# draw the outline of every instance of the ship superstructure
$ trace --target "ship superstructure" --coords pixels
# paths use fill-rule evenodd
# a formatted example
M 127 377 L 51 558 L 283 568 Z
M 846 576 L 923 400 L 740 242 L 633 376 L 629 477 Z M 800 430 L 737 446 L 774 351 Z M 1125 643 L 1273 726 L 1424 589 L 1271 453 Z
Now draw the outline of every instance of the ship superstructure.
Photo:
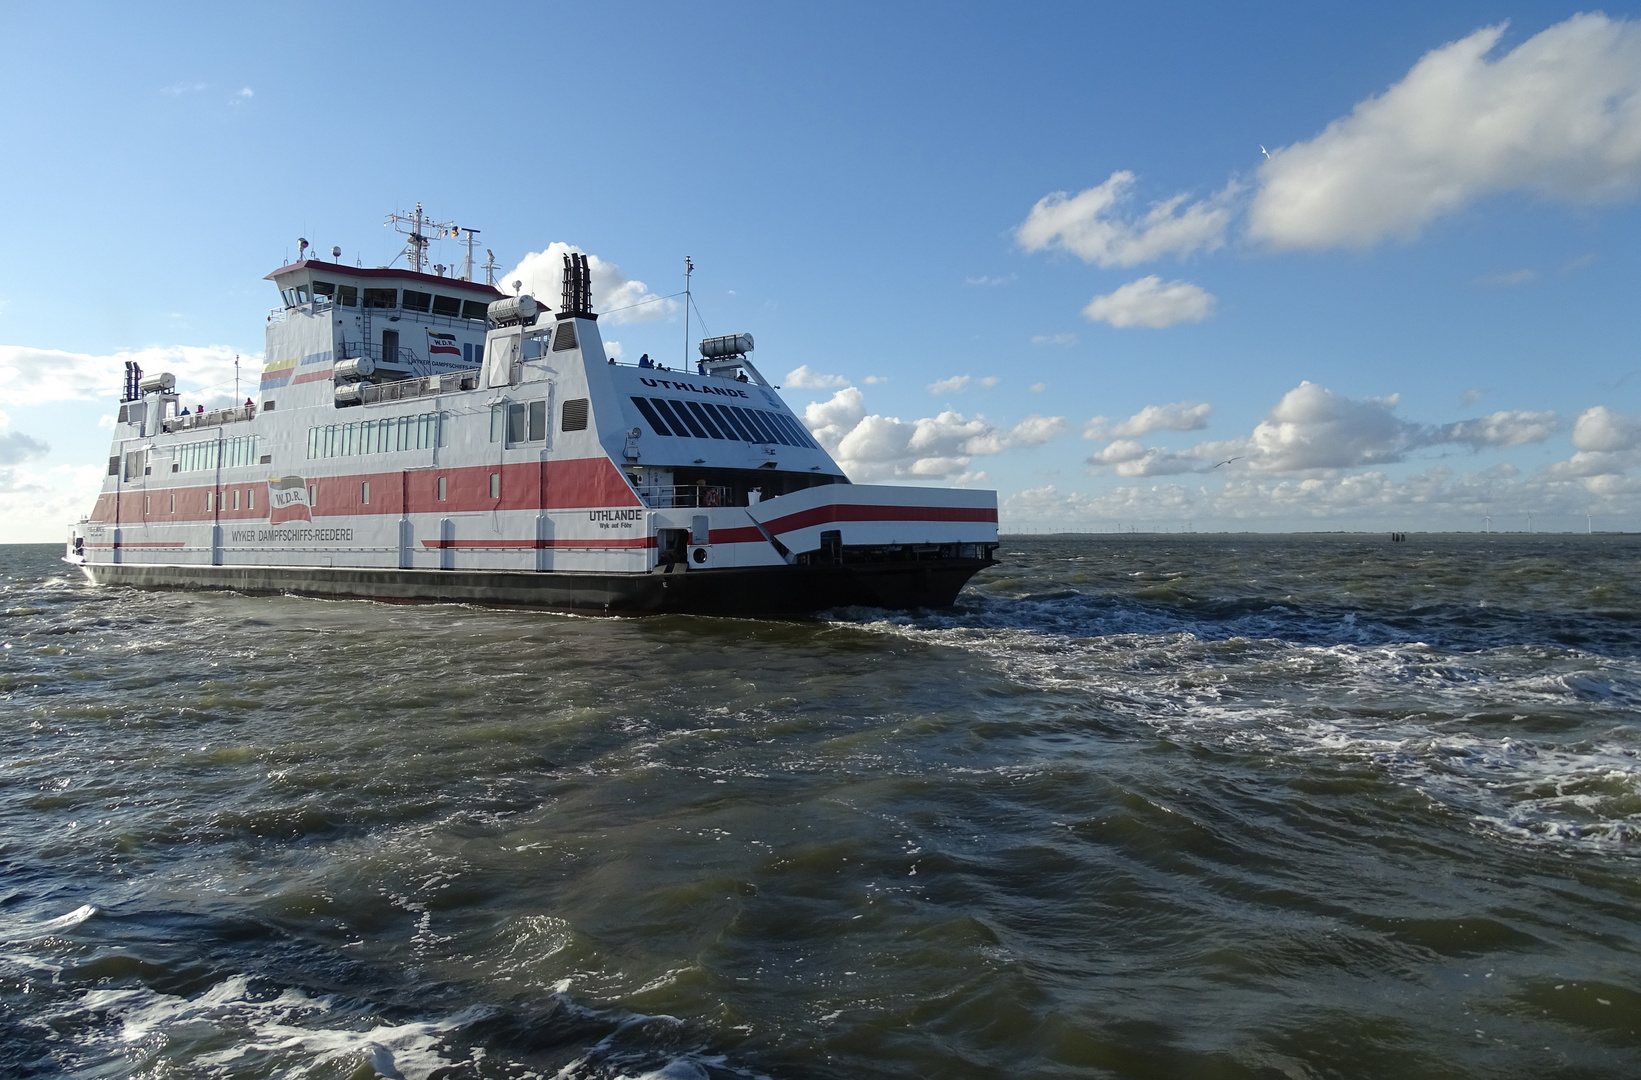
M 417 270 L 355 267 L 304 257 L 269 274 L 283 302 L 268 317 L 265 360 L 256 393 L 235 408 L 188 412 L 171 376 L 128 370 L 102 493 L 92 513 L 71 530 L 68 556 L 96 582 L 400 600 L 465 601 L 596 611 L 802 612 L 849 603 L 897 607 L 948 605 L 971 575 L 992 561 L 997 543 L 995 492 L 853 484 L 757 370 L 748 333 L 704 339 L 693 372 L 615 362 L 601 342 L 585 256 L 566 255 L 559 309 L 465 278 Z

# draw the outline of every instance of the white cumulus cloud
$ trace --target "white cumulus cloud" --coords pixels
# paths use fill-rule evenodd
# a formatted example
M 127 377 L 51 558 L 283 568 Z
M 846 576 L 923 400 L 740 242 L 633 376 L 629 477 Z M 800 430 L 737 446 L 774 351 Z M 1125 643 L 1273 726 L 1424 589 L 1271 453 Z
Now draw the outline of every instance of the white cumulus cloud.
M 1054 416 L 1050 417 L 1033 414 L 1018 422 L 1009 434 L 1010 441 L 1016 444 L 1033 446 L 1044 444 L 1064 432 L 1067 426 L 1066 418 L 1062 416 Z
M 1167 255 L 1185 255 L 1198 251 L 1212 251 L 1221 246 L 1232 217 L 1232 201 L 1238 189 L 1234 182 L 1212 197 L 1187 204 L 1188 195 L 1180 194 L 1154 204 L 1141 216 L 1122 216 L 1137 177 L 1130 171 L 1116 171 L 1102 184 L 1072 195 L 1060 190 L 1038 200 L 1016 232 L 1016 239 L 1028 253 L 1056 247 L 1102 267 L 1131 266 Z
M 1399 479 L 1377 470 L 1344 475 L 1259 480 L 1245 474 L 1222 481 L 1203 476 L 1188 482 L 1119 485 L 1090 494 L 1062 491 L 1052 486 L 1024 490 L 1003 499 L 999 514 L 1005 529 L 1108 529 L 1136 524 L 1143 529 L 1193 522 L 1199 528 L 1311 528 L 1323 523 L 1332 528 L 1479 528 L 1489 516 L 1494 528 L 1525 529 L 1527 512 L 1535 513 L 1541 529 L 1548 521 L 1583 531 L 1586 513 L 1596 514 L 1596 526 L 1630 528 L 1641 503 L 1641 481 L 1613 473 L 1577 480 L 1550 472 L 1525 475 L 1511 465 L 1501 464 L 1474 472 L 1460 472 L 1441 464 Z
M 1084 439 L 1101 440 L 1120 438 L 1136 438 L 1153 431 L 1190 431 L 1205 428 L 1212 409 L 1207 403 L 1183 401 L 1161 405 L 1148 405 L 1125 420 L 1114 422 L 1103 416 L 1097 416 L 1090 420 L 1083 434 Z
M 1613 452 L 1634 449 L 1641 440 L 1641 422 L 1636 418 L 1623 416 L 1604 406 L 1598 406 L 1585 410 L 1575 421 L 1572 437 L 1573 446 L 1580 451 Z
M 1641 185 L 1641 23 L 1581 13 L 1545 30 L 1502 55 L 1495 55 L 1505 26 L 1491 26 L 1428 53 L 1390 90 L 1362 102 L 1311 140 L 1275 150 L 1261 168 L 1249 215 L 1249 237 L 1278 249 L 1370 246 L 1390 236 L 1411 238 L 1434 219 L 1496 192 L 1523 191 L 1571 203 L 1598 203 L 1628 197 Z
M 505 292 L 511 290 L 515 281 L 522 281 L 522 291 L 554 310 L 558 309 L 562 300 L 563 256 L 572 252 L 587 254 L 594 310 L 603 313 L 602 318 L 609 323 L 642 322 L 666 318 L 675 313 L 680 305 L 674 300 L 660 297 L 652 293 L 642 281 L 627 278 L 616 265 L 568 244 L 553 241 L 545 251 L 528 253 L 514 268 L 498 279 Z
M 1473 449 L 1514 447 L 1544 441 L 1561 429 L 1560 419 L 1552 412 L 1500 411 L 1484 417 L 1442 425 L 1420 424 L 1395 416 L 1398 395 L 1353 400 L 1307 380 L 1285 394 L 1248 436 L 1200 443 L 1178 454 L 1147 446 L 1136 440 L 1147 432 L 1195 430 L 1205 426 L 1211 408 L 1202 402 L 1149 406 L 1118 424 L 1096 416 L 1084 432 L 1085 438 L 1114 441 L 1088 459 L 1089 466 L 1114 469 L 1121 476 L 1144 476 L 1227 467 L 1228 474 L 1245 470 L 1282 474 L 1317 474 L 1400 462 L 1413 450 L 1444 445 L 1463 445 Z M 1606 418 L 1589 423 L 1589 429 L 1607 431 Z
M 1411 449 L 1427 441 L 1420 426 L 1394 416 L 1399 395 L 1358 400 L 1347 398 L 1306 380 L 1282 397 L 1246 440 L 1231 444 L 1205 444 L 1213 450 L 1242 451 L 1246 468 L 1272 472 L 1301 472 L 1364 466 L 1398 461 Z
M 1054 437 L 1065 427 L 1064 417 L 1029 416 L 1009 431 L 1000 431 L 981 416 L 967 416 L 952 410 L 912 421 L 867 412 L 862 391 L 854 386 L 838 390 L 828 401 L 808 404 L 804 416 L 805 424 L 851 478 L 866 482 L 899 477 L 941 478 L 968 477 L 961 482 L 974 482 L 983 474 L 968 471 L 973 457 L 996 454 L 1016 445 L 1038 445 Z
M 1120 287 L 1110 294 L 1096 296 L 1083 310 L 1083 314 L 1092 321 L 1104 321 L 1117 328 L 1136 327 L 1162 328 L 1181 322 L 1201 322 L 1211 314 L 1216 298 L 1195 284 L 1179 280 L 1164 283 L 1157 275 L 1149 275 Z
M 802 365 L 788 373 L 783 384 L 788 387 L 806 389 L 826 389 L 850 385 L 849 380 L 840 375 L 826 374 L 812 371 L 807 365 Z
M 1578 480 L 1589 493 L 1602 496 L 1628 494 L 1641 489 L 1636 480 L 1624 474 L 1641 463 L 1641 417 L 1629 417 L 1602 406 L 1595 406 L 1582 412 L 1574 423 L 1571 440 L 1576 451 L 1569 460 L 1554 464 L 1550 470 L 1552 475 Z
M 1486 446 L 1506 448 L 1544 441 L 1561 429 L 1561 422 L 1554 412 L 1515 411 L 1499 411 L 1475 420 L 1463 421 L 1448 426 L 1441 434 L 1442 440 L 1466 444 L 1479 448 Z
M 1136 477 L 1184 473 L 1200 468 L 1201 462 L 1194 457 L 1176 454 L 1159 448 L 1148 447 L 1132 439 L 1118 439 L 1086 459 L 1091 466 L 1112 468 L 1119 476 Z
M 0 344 L 0 399 L 12 405 L 77 400 L 116 399 L 123 386 L 125 361 L 136 361 L 146 374 L 173 373 L 184 395 L 198 395 L 208 390 L 213 396 L 207 404 L 225 403 L 233 396 L 235 350 L 225 346 L 159 346 L 99 355 Z M 261 369 L 261 357 L 242 356 L 240 388 L 247 391 L 256 386 Z
M 927 385 L 927 389 L 931 394 L 938 395 L 964 392 L 971 380 L 971 375 L 966 374 L 935 381 Z

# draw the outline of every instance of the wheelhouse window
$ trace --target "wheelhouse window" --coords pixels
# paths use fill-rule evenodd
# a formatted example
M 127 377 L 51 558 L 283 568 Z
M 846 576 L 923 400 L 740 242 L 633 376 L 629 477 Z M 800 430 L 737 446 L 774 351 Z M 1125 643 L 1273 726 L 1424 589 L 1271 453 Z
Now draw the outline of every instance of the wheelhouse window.
M 535 401 L 508 404 L 507 437 L 508 445 L 544 441 L 547 435 L 547 403 L 544 399 Z
M 459 298 L 436 295 L 433 298 L 432 310 L 434 314 L 451 317 L 460 317 L 461 313 L 462 303 Z
M 422 312 L 429 311 L 432 299 L 432 294 L 408 289 L 403 291 L 401 305 L 403 309 Z
M 335 298 L 337 305 L 349 307 L 356 307 L 359 303 L 359 291 L 356 286 L 343 284 L 338 286 Z
M 363 292 L 364 298 L 364 306 L 368 308 L 393 308 L 397 306 L 397 289 L 366 288 Z
M 482 301 L 466 300 L 462 306 L 462 316 L 469 319 L 487 319 L 488 304 Z

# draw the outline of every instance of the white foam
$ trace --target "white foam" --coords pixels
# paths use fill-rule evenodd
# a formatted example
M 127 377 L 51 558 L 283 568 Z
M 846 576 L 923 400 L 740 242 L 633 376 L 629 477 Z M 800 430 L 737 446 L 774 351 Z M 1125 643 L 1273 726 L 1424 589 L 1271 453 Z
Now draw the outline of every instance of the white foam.
M 1014 612 L 1016 625 L 974 625 L 1009 622 L 992 609 L 973 619 L 949 615 L 880 618 L 860 628 L 982 655 L 1012 680 L 1035 688 L 1089 695 L 1106 712 L 1147 726 L 1170 739 L 1237 750 L 1295 756 L 1318 755 L 1370 761 L 1395 781 L 1416 788 L 1499 836 L 1632 855 L 1641 827 L 1641 733 L 1632 722 L 1641 674 L 1634 663 L 1560 650 L 1514 647 L 1453 654 L 1419 642 L 1312 645 L 1275 638 L 1204 640 L 1191 633 L 1089 633 L 1098 627 L 1078 626 L 1069 634 L 1035 602 L 1032 612 Z M 1548 713 L 1574 722 L 1566 735 L 1507 728 L 1497 717 L 1515 715 L 1519 721 Z
M 28 923 L 18 923 L 5 927 L 3 940 L 8 944 L 21 943 L 37 939 L 82 923 L 96 914 L 98 910 L 94 905 L 86 904 L 66 914 L 45 921 Z
M 257 1054 L 265 1057 L 257 1066 L 273 1075 L 296 1068 L 302 1074 L 325 1065 L 370 1065 L 379 1075 L 419 1080 L 468 1060 L 446 1055 L 446 1036 L 492 1014 L 477 1005 L 438 1019 L 394 1024 L 375 1022 L 352 1027 L 320 1022 L 335 1009 L 334 999 L 313 997 L 292 988 L 269 1000 L 258 1000 L 251 994 L 249 977 L 236 974 L 192 998 L 163 994 L 144 988 L 87 991 L 76 999 L 76 1013 L 102 1013 L 118 1023 L 111 1036 L 88 1035 L 63 1064 L 82 1068 L 96 1063 L 95 1051 L 103 1050 L 103 1060 L 113 1060 L 127 1053 L 99 1043 L 150 1044 L 162 1058 L 171 1031 L 187 1025 L 194 1046 L 204 1041 L 200 1028 L 215 1028 L 216 1041 L 230 1043 L 226 1048 L 190 1056 L 188 1067 L 207 1069 L 207 1075 L 228 1075 L 227 1065 Z

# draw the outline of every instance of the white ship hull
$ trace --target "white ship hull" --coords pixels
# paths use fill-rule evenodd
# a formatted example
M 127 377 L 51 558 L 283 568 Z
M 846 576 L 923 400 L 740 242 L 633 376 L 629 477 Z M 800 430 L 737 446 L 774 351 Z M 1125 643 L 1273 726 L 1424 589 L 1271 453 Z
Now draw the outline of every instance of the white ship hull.
M 239 408 L 184 416 L 163 375 L 145 393 L 129 387 L 95 511 L 71 530 L 68 556 L 96 583 L 412 601 L 456 601 L 608 612 L 780 613 L 856 604 L 904 607 L 949 605 L 970 575 L 991 562 L 996 543 L 996 501 L 991 491 L 852 485 L 742 354 L 716 359 L 693 374 L 609 362 L 586 297 L 566 294 L 566 311 L 490 322 L 478 316 L 499 294 L 489 287 L 400 271 L 371 271 L 309 261 L 273 273 L 288 303 L 269 320 L 267 361 L 256 399 Z M 374 355 L 398 364 L 388 379 L 359 377 Z

